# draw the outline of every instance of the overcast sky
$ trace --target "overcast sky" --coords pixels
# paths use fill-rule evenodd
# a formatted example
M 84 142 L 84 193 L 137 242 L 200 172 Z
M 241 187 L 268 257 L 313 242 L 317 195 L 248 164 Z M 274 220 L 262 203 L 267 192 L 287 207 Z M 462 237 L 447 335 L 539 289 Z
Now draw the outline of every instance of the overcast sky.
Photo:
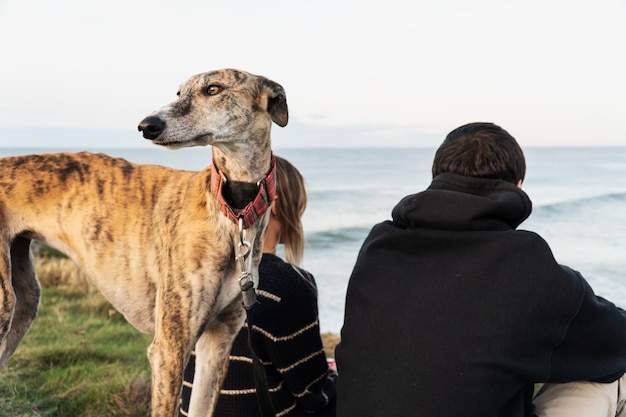
M 150 0 L 0 0 L 0 128 L 47 127 L 135 130 L 138 121 L 153 110 L 175 99 L 178 86 L 190 75 L 228 66 L 267 76 L 285 87 L 292 121 L 306 125 L 412 132 L 441 136 L 464 122 L 492 121 L 506 128 L 524 145 L 626 145 L 626 0 L 435 0 L 317 0 L 313 1 L 193 0 L 160 1 Z

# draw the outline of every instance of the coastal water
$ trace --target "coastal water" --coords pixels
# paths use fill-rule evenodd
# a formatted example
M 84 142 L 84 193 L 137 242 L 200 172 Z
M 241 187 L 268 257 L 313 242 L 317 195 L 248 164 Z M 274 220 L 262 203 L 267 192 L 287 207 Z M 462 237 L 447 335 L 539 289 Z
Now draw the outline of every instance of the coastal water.
M 431 182 L 430 169 L 435 150 L 430 148 L 386 149 L 289 149 L 275 149 L 276 154 L 288 159 L 298 167 L 306 180 L 309 202 L 303 221 L 306 233 L 305 256 L 303 266 L 315 275 L 319 288 L 320 319 L 322 331 L 339 332 L 342 322 L 346 286 L 360 246 L 373 225 L 389 218 L 393 206 L 405 195 L 421 191 Z M 558 261 L 580 271 L 597 293 L 622 307 L 626 307 L 626 179 L 626 147 L 620 148 L 526 148 L 527 174 L 523 187 L 533 202 L 533 214 L 519 228 L 537 232 L 548 241 Z M 159 149 L 89 149 L 93 152 L 101 151 L 139 163 L 153 163 L 182 169 L 199 170 L 210 163 L 210 148 L 195 148 L 170 151 Z M 0 156 L 47 151 L 33 148 L 0 148 Z

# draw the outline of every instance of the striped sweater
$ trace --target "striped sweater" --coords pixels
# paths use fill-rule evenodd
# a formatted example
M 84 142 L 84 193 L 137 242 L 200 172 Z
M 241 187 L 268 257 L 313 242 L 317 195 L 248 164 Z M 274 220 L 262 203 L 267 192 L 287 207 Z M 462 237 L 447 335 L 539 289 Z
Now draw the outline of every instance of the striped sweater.
M 314 278 L 307 272 L 293 267 L 275 255 L 264 254 L 259 267 L 260 284 L 257 293 L 259 303 L 256 307 L 253 326 L 256 353 L 263 362 L 273 405 L 276 416 L 294 417 L 299 416 L 334 416 L 337 374 L 328 367 L 320 336 L 316 288 Z M 250 417 L 259 416 L 250 355 L 247 343 L 247 327 L 244 326 L 236 338 L 231 353 L 229 367 L 218 401 L 215 416 L 219 417 L 242 416 Z M 195 356 L 192 357 L 185 373 L 180 416 L 186 416 L 192 387 Z

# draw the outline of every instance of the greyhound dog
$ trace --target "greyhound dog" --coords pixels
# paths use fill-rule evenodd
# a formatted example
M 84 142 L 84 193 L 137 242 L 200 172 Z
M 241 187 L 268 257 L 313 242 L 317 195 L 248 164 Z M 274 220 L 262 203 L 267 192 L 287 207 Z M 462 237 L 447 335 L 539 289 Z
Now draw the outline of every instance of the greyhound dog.
M 148 352 L 152 375 L 152 416 L 172 417 L 177 415 L 184 368 L 195 345 L 197 360 L 189 416 L 211 416 L 225 374 L 230 347 L 245 318 L 240 287 L 256 285 L 264 230 L 275 190 L 270 134 L 272 121 L 282 127 L 289 121 L 286 99 L 282 86 L 264 77 L 232 69 L 225 69 L 193 76 L 180 87 L 177 100 L 146 117 L 138 126 L 144 137 L 161 146 L 171 148 L 212 145 L 213 164 L 199 172 L 184 171 L 153 165 L 138 165 L 102 154 L 62 153 L 0 158 L 0 368 L 5 364 L 29 328 L 36 315 L 40 297 L 40 286 L 35 273 L 30 245 L 32 238 L 41 241 L 63 252 L 81 266 L 104 296 L 140 331 L 154 333 Z

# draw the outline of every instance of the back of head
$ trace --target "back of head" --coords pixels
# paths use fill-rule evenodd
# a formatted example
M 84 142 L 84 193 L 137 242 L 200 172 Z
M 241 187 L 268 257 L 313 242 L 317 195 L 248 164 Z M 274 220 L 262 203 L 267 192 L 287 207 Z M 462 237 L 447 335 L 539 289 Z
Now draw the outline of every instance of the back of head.
M 433 177 L 443 173 L 451 173 L 471 177 L 498 179 L 514 183 L 524 179 L 526 168 L 524 154 L 516 140 L 504 129 L 492 123 L 469 123 L 450 132 L 435 154 L 432 170 Z
M 306 191 L 303 177 L 297 169 L 289 162 L 283 158 L 276 156 L 276 182 L 277 188 L 275 204 L 275 208 L 276 216 L 281 226 L 281 232 L 280 241 L 284 244 L 285 250 L 285 257 L 287 262 L 294 265 L 299 265 L 303 256 L 304 242 L 304 233 L 301 219 L 306 207 L 307 201 Z

